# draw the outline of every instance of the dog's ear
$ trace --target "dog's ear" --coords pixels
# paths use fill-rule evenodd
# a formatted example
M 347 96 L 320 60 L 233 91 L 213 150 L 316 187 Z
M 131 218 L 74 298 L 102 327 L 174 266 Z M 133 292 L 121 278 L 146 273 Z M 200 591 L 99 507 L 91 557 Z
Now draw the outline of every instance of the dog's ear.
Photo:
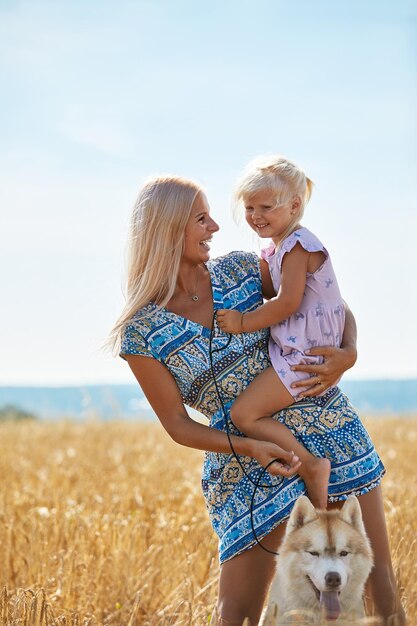
M 305 496 L 300 496 L 297 500 L 293 508 L 288 522 L 287 527 L 286 533 L 287 535 L 305 525 L 305 524 L 318 518 L 317 512 L 311 503 L 309 499 Z
M 340 512 L 341 519 L 351 525 L 355 528 L 362 534 L 366 534 L 362 518 L 361 510 L 358 499 L 352 495 L 347 498 Z

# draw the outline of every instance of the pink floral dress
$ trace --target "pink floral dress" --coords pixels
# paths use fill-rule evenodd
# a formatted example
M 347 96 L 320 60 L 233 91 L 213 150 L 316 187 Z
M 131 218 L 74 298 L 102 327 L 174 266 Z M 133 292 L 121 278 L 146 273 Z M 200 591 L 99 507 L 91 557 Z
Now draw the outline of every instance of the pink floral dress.
M 283 242 L 279 250 L 275 252 L 275 244 L 273 243 L 262 251 L 262 257 L 268 262 L 273 283 L 277 293 L 280 287 L 282 262 L 285 254 L 298 244 L 310 252 L 322 251 L 327 256 L 322 265 L 313 273 L 307 273 L 304 296 L 298 311 L 286 319 L 272 326 L 270 330 L 269 352 L 272 365 L 280 379 L 294 398 L 296 399 L 300 389 L 292 389 L 290 385 L 297 380 L 305 379 L 309 374 L 291 371 L 291 366 L 300 363 L 316 364 L 322 362 L 322 357 L 305 355 L 305 350 L 317 346 L 340 346 L 345 322 L 345 309 L 328 252 L 318 238 L 307 229 L 303 227 L 290 234 Z

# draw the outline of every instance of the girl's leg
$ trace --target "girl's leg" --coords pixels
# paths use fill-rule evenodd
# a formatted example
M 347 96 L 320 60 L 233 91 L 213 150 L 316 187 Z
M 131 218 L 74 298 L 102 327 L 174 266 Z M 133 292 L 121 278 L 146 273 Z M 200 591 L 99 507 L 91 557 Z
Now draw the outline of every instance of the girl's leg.
M 386 626 L 406 626 L 406 619 L 399 595 L 392 566 L 388 535 L 385 519 L 381 486 L 358 498 L 361 507 L 364 524 L 374 553 L 374 567 L 368 580 L 368 586 L 375 609 L 375 614 L 383 619 Z M 338 502 L 329 506 L 339 508 L 343 503 Z
M 330 463 L 328 459 L 318 458 L 308 452 L 285 425 L 272 419 L 270 415 L 294 403 L 294 399 L 283 384 L 271 366 L 258 375 L 232 405 L 231 410 L 231 419 L 238 428 L 247 435 L 256 439 L 268 441 L 275 443 L 298 456 L 302 463 L 298 472 L 305 482 L 309 497 L 316 508 L 326 508 L 328 495 L 328 484 L 330 472 Z
M 217 626 L 241 626 L 244 619 L 249 618 L 250 626 L 257 626 L 261 616 L 262 610 L 275 570 L 275 556 L 267 552 L 257 545 L 221 565 L 217 606 Z M 277 551 L 285 531 L 285 522 L 276 528 L 266 537 L 262 541 L 262 545 L 275 552 Z

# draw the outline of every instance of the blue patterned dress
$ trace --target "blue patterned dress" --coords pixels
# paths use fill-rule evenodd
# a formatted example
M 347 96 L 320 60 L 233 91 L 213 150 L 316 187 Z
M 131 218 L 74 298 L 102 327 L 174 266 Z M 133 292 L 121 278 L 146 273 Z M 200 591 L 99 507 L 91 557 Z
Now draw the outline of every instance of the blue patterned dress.
M 226 430 L 226 419 L 231 433 L 240 434 L 232 425 L 228 414 L 231 404 L 260 371 L 269 366 L 267 330 L 230 336 L 216 329 L 212 342 L 213 367 L 225 410 L 225 415 L 214 384 L 209 359 L 210 329 L 151 303 L 138 311 L 129 321 L 123 333 L 121 355 L 134 354 L 155 358 L 166 366 L 176 380 L 185 404 L 198 410 L 208 418 L 212 428 Z M 345 395 L 336 386 L 320 397 L 301 400 L 276 414 L 275 418 L 285 424 L 312 454 L 330 459 L 332 465 L 329 488 L 329 501 L 343 500 L 350 494 L 362 495 L 378 485 L 385 470 L 367 433 Z M 206 452 L 203 469 L 202 487 L 212 525 L 219 538 L 220 563 L 231 558 L 256 544 L 251 526 L 250 513 L 254 485 L 263 470 L 254 459 L 244 456 L 239 457 L 245 474 L 233 454 Z M 259 259 L 254 253 L 233 252 L 207 263 L 211 278 L 214 304 L 214 309 L 229 308 L 244 312 L 253 310 L 263 303 Z M 296 499 L 306 492 L 304 483 L 298 474 L 288 479 L 263 473 L 254 501 L 253 520 L 257 537 L 262 538 L 280 523 L 287 519 Z

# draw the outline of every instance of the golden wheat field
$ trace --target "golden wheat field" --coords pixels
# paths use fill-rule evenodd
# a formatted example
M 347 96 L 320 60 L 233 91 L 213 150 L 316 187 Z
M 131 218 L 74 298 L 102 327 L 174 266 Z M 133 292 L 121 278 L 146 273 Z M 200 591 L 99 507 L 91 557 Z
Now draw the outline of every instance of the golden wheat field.
M 76 423 L 0 422 L 0 476 L 0 560 L 1 574 L 0 617 L 2 626 L 86 625 L 129 626 L 207 625 L 215 601 L 218 572 L 216 540 L 210 526 L 200 488 L 202 453 L 173 444 L 158 424 L 117 422 L 80 424 Z M 365 421 L 389 472 L 383 482 L 387 517 L 394 562 L 411 626 L 417 623 L 417 475 L 416 469 L 417 419 L 373 418 Z

